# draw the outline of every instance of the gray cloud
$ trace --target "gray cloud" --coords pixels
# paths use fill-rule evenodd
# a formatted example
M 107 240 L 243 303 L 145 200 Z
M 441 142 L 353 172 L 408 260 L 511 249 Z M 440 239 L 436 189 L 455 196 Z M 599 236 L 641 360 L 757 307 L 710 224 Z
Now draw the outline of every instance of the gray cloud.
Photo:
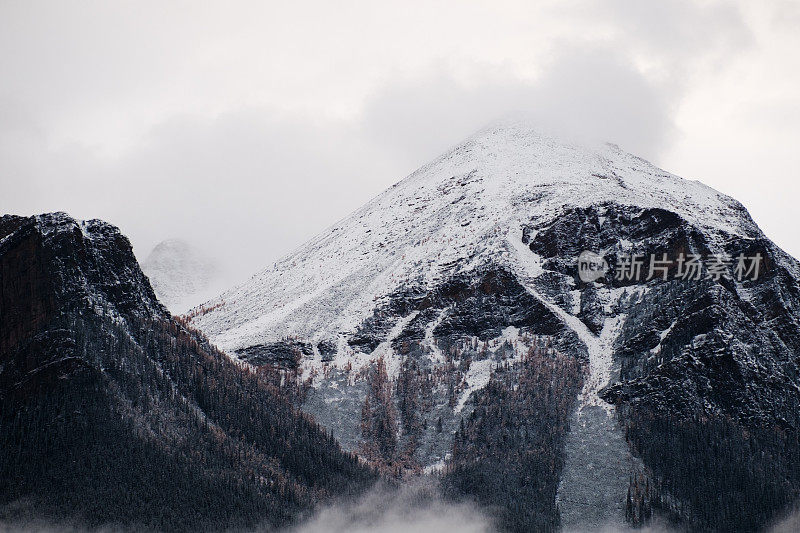
M 587 135 L 618 143 L 643 156 L 652 157 L 659 155 L 668 142 L 674 128 L 671 117 L 674 94 L 649 82 L 626 57 L 606 46 L 587 48 L 564 44 L 536 80 L 523 80 L 501 71 L 489 69 L 478 85 L 461 84 L 443 67 L 423 76 L 402 80 L 386 86 L 376 93 L 366 106 L 362 118 L 367 132 L 390 148 L 401 151 L 408 158 L 432 158 L 464 136 L 495 118 L 517 112 L 532 117 L 548 129 L 559 128 L 573 135 Z
M 2 210 L 21 212 L 65 210 L 80 218 L 104 218 L 120 226 L 132 239 L 141 259 L 157 241 L 175 235 L 182 236 L 219 257 L 237 278 L 255 271 L 328 225 L 381 188 L 371 177 L 389 174 L 377 152 L 357 134 L 346 132 L 353 127 L 343 123 L 319 121 L 298 116 L 286 117 L 267 109 L 247 109 L 206 119 L 190 116 L 174 117 L 151 130 L 134 148 L 117 157 L 109 158 L 81 144 L 52 149 L 42 137 L 29 135 L 22 129 L 7 135 L 12 139 L 0 146 L 6 194 L 0 201 Z
M 262 9 L 251 6 L 187 14 L 176 5 L 165 5 L 158 18 L 109 6 L 72 10 L 49 4 L 3 4 L 0 26 L 0 68 L 6 74 L 0 96 L 0 211 L 24 214 L 63 209 L 80 218 L 99 217 L 117 224 L 131 237 L 140 259 L 162 238 L 181 237 L 216 255 L 237 280 L 262 268 L 490 120 L 509 113 L 524 112 L 548 126 L 612 141 L 669 169 L 671 147 L 685 135 L 678 120 L 683 102 L 712 71 L 755 44 L 748 16 L 737 3 L 672 1 L 655 7 L 628 0 L 547 4 L 527 13 L 527 3 L 509 7 L 508 21 L 492 13 L 459 9 L 428 38 L 431 53 L 418 43 L 419 29 L 379 24 L 393 38 L 406 37 L 407 41 L 360 41 L 381 13 L 328 13 L 367 27 L 361 32 L 340 31 L 320 36 L 329 50 L 288 40 L 277 49 L 274 34 L 258 27 Z M 796 121 L 777 98 L 769 116 L 754 105 L 748 122 L 797 135 Z M 482 49 L 469 48 L 469 36 L 501 23 L 505 32 Z M 350 68 L 343 74 L 316 58 L 333 54 Z M 784 234 L 782 244 L 800 252 L 800 241 Z M 327 25 L 309 22 L 323 34 L 336 27 L 333 20 Z M 395 54 L 387 59 L 370 55 L 372 47 Z M 775 154 L 764 141 L 752 153 Z M 341 53 L 363 56 L 363 65 Z M 247 21 L 248 8 L 254 10 L 256 22 Z M 418 19 L 419 28 L 429 28 L 430 21 Z M 263 50 L 253 45 L 264 34 Z M 231 70 L 213 71 L 220 63 Z M 302 28 L 303 19 L 288 21 Z M 301 85 L 307 77 L 317 84 Z
M 444 531 L 455 531 L 467 533 L 488 533 L 499 531 L 490 513 L 483 510 L 473 503 L 448 501 L 441 496 L 435 479 L 423 479 L 411 480 L 395 488 L 380 483 L 365 494 L 349 502 L 342 502 L 322 508 L 310 518 L 286 533 L 393 533 L 397 532 L 436 533 Z M 567 531 L 567 533 L 631 533 L 635 531 L 643 533 L 672 533 L 676 530 L 666 526 L 657 518 L 648 526 L 636 528 L 613 525 L 589 531 Z M 782 533 L 789 530 L 776 530 L 775 533 Z
M 524 81 L 501 71 L 473 86 L 458 81 L 445 69 L 432 69 L 427 75 L 388 83 L 375 92 L 355 119 L 323 118 L 253 106 L 207 118 L 187 114 L 174 116 L 155 126 L 124 153 L 111 157 L 80 143 L 52 148 L 33 118 L 17 111 L 13 126 L 2 130 L 8 140 L 1 147 L 6 175 L 14 178 L 7 189 L 28 202 L 3 202 L 3 210 L 69 210 L 74 216 L 107 218 L 132 237 L 141 258 L 161 239 L 180 235 L 220 257 L 236 280 L 256 271 L 350 211 L 392 183 L 491 120 L 513 111 L 524 111 L 547 123 L 613 140 L 647 156 L 659 152 L 671 127 L 666 99 L 622 59 L 607 50 L 588 53 L 570 49 L 557 59 L 538 82 Z
M 353 502 L 330 506 L 321 510 L 313 517 L 290 532 L 293 533 L 364 533 L 368 532 L 391 533 L 397 532 L 438 533 L 444 531 L 457 531 L 465 533 L 488 533 L 495 530 L 490 519 L 473 505 L 449 502 L 441 499 L 433 482 L 417 481 L 397 488 L 378 486 Z
M 619 33 L 642 47 L 647 53 L 656 58 L 670 58 L 684 62 L 688 59 L 694 64 L 717 60 L 739 52 L 752 43 L 752 36 L 739 3 L 723 0 L 713 0 L 702 2 L 690 0 L 668 0 L 653 4 L 629 0 L 612 0 L 608 2 L 595 2 L 593 8 L 583 12 L 592 17 L 606 20 L 617 28 Z
M 796 510 L 779 519 L 768 529 L 768 533 L 792 533 L 800 531 L 800 510 Z

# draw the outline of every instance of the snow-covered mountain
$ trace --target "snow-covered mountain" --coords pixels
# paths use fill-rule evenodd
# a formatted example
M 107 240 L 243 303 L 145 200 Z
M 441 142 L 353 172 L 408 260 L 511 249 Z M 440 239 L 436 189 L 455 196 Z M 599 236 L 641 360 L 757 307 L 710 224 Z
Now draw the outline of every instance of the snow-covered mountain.
M 524 123 L 505 123 L 486 129 L 420 169 L 291 254 L 244 285 L 222 295 L 225 305 L 197 322 L 225 349 L 234 352 L 246 347 L 292 335 L 335 342 L 343 332 L 353 331 L 380 302 L 399 287 L 417 284 L 430 288 L 454 273 L 470 271 L 488 261 L 506 266 L 515 273 L 535 277 L 542 271 L 537 258 L 524 249 L 523 231 L 526 227 L 541 226 L 561 215 L 568 206 L 585 207 L 610 203 L 647 208 L 669 207 L 685 219 L 715 236 L 721 233 L 750 237 L 760 233 L 738 202 L 700 183 L 678 178 L 610 144 L 593 148 L 565 144 L 541 134 Z
M 212 258 L 187 242 L 180 239 L 168 239 L 157 244 L 142 263 L 142 269 L 148 277 L 159 300 L 174 314 L 180 314 L 203 302 L 220 290 L 220 267 Z
M 500 522 L 508 529 L 581 528 L 648 521 L 654 513 L 698 527 L 760 527 L 799 494 L 800 474 L 796 465 L 798 424 L 800 329 L 800 267 L 766 238 L 738 202 L 698 182 L 679 178 L 611 145 L 586 146 L 543 134 L 521 120 L 491 125 L 400 182 L 281 261 L 191 313 L 192 322 L 226 352 L 252 364 L 282 367 L 306 387 L 300 391 L 303 408 L 333 432 L 342 445 L 393 471 L 442 471 L 444 487 L 500 509 Z M 597 252 L 618 272 L 626 255 L 669 256 L 664 275 L 634 281 L 609 274 L 590 284 L 580 281 L 575 263 L 582 250 Z M 764 257 L 758 279 L 736 279 L 733 263 L 722 277 L 703 266 L 701 279 L 681 279 L 678 255 Z M 718 472 L 734 457 L 735 478 Z M 724 440 L 716 454 L 707 452 L 706 443 Z M 737 510 L 747 502 L 752 510 L 744 522 Z M 691 473 L 679 462 L 693 453 Z M 754 489 L 735 492 L 731 485 L 750 484 Z M 765 467 L 764 454 L 781 455 Z

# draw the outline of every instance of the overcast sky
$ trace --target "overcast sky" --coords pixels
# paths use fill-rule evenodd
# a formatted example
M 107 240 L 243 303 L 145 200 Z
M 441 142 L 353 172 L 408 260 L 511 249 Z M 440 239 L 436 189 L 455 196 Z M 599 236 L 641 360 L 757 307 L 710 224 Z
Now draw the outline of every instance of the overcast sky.
M 63 209 L 78 218 L 104 218 L 129 235 L 141 260 L 161 239 L 184 238 L 217 256 L 238 276 L 252 273 L 286 253 L 492 119 L 517 109 L 610 140 L 674 173 L 703 182 L 742 201 L 768 236 L 796 257 L 800 257 L 800 233 L 795 215 L 800 185 L 800 1 L 643 1 L 401 2 L 50 2 L 0 0 L 0 212 L 26 214 Z

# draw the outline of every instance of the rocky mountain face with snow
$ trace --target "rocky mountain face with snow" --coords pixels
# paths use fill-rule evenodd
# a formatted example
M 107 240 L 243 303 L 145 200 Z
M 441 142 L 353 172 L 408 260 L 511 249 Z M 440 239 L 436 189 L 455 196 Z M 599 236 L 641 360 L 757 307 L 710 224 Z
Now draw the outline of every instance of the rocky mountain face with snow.
M 329 429 L 344 447 L 357 452 L 390 475 L 439 472 L 444 489 L 457 497 L 469 496 L 488 506 L 506 530 L 584 530 L 608 525 L 643 524 L 657 516 L 694 529 L 757 530 L 797 500 L 800 483 L 799 409 L 800 401 L 800 266 L 766 238 L 739 203 L 699 183 L 679 178 L 611 145 L 587 146 L 563 142 L 516 121 L 491 126 L 423 167 L 273 266 L 191 313 L 190 320 L 226 352 L 259 368 L 280 368 L 304 410 Z M 583 250 L 604 258 L 610 271 L 596 281 L 583 282 L 576 261 Z M 734 257 L 723 270 L 704 261 L 697 276 L 686 276 L 684 257 Z M 741 276 L 735 257 L 760 258 L 758 276 Z M 625 257 L 645 257 L 641 279 L 626 276 Z M 650 271 L 650 256 L 663 261 Z
M 148 278 L 158 299 L 174 314 L 180 314 L 201 303 L 219 291 L 220 275 L 220 267 L 216 262 L 194 246 L 180 239 L 168 239 L 157 244 L 142 263 L 141 268 Z
M 291 406 L 277 385 L 277 376 L 241 367 L 210 345 L 204 336 L 172 317 L 157 299 L 134 257 L 129 241 L 114 227 L 101 221 L 77 222 L 61 212 L 33 217 L 0 216 L 0 523 L 9 528 L 49 528 L 46 523 L 74 527 L 172 531 L 225 530 L 286 525 L 326 499 L 363 489 L 375 476 L 352 456 L 343 452 L 332 438 Z

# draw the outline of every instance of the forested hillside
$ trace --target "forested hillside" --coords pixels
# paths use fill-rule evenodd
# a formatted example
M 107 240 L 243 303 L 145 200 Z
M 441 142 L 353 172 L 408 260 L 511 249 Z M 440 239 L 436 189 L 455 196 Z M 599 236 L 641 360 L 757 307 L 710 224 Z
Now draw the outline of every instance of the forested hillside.
M 98 222 L 79 223 L 61 214 L 28 218 L 4 217 L 0 221 L 0 459 L 0 519 L 14 523 L 32 518 L 71 522 L 93 527 L 106 524 L 174 531 L 285 525 L 326 499 L 360 491 L 370 483 L 375 473 L 360 465 L 354 455 L 342 452 L 334 439 L 289 404 L 268 378 L 235 364 L 198 333 L 170 316 L 155 299 L 147 280 L 138 268 L 127 241 L 114 227 Z

